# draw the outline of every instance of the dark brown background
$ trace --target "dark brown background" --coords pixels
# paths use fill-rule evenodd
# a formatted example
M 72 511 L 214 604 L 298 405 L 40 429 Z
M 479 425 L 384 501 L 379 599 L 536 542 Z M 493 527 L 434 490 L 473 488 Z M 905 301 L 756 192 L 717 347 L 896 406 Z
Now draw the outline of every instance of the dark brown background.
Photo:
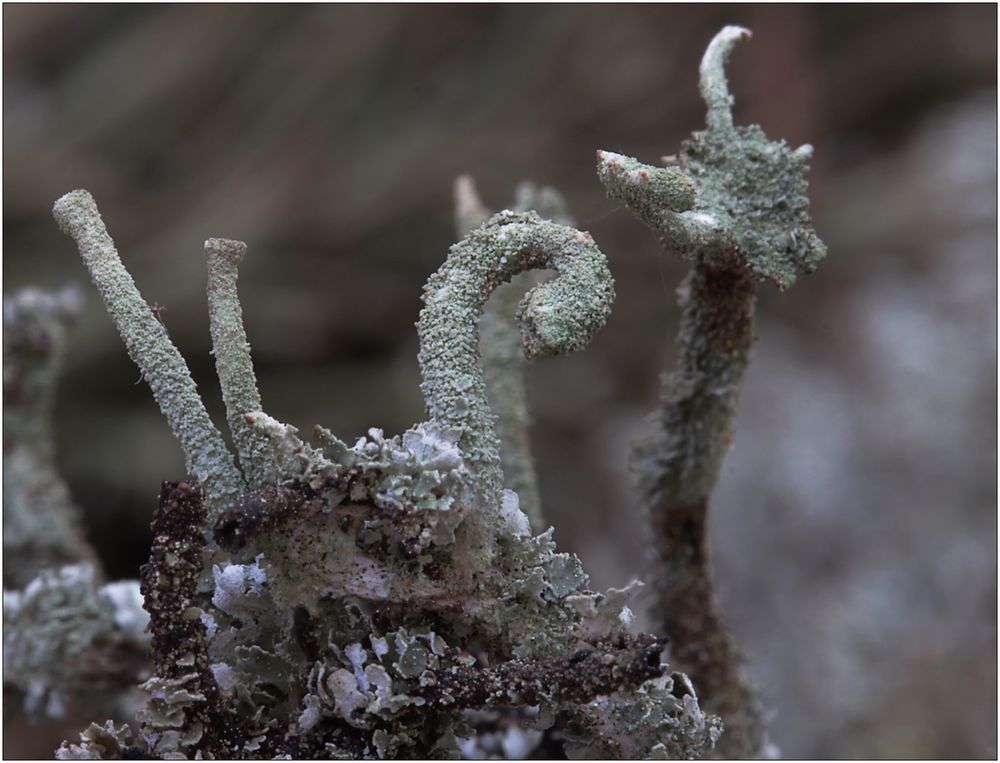
M 696 86 L 698 60 L 709 39 L 724 23 L 744 23 L 756 36 L 734 52 L 730 68 L 738 122 L 758 121 L 770 135 L 816 146 L 812 183 L 816 226 L 831 252 L 819 271 L 784 294 L 762 289 L 756 355 L 742 396 L 739 431 L 714 504 L 712 527 L 718 581 L 726 612 L 775 713 L 772 737 L 787 757 L 996 757 L 996 6 L 209 6 L 75 6 L 4 5 L 4 289 L 87 281 L 79 257 L 49 217 L 53 199 L 76 187 L 89 188 L 145 297 L 168 307 L 162 315 L 219 421 L 222 407 L 210 357 L 201 242 L 210 235 L 245 239 L 251 249 L 241 273 L 241 293 L 265 405 L 270 413 L 307 431 L 317 422 L 350 439 L 374 424 L 394 433 L 422 418 L 414 328 L 421 286 L 452 244 L 451 180 L 462 171 L 474 174 L 489 206 L 505 206 L 521 178 L 556 185 L 610 258 L 619 296 L 611 321 L 586 353 L 533 366 L 530 382 L 542 492 L 561 547 L 579 552 L 598 587 L 643 575 L 643 527 L 627 485 L 627 442 L 643 433 L 678 319 L 673 293 L 686 267 L 660 251 L 652 234 L 605 197 L 593 170 L 595 148 L 624 151 L 652 163 L 705 121 Z M 148 549 L 148 521 L 161 479 L 183 477 L 181 454 L 89 285 L 88 304 L 70 356 L 58 403 L 59 460 L 112 575 L 133 578 Z M 32 729 L 12 728 L 6 755 L 45 754 L 90 718 Z

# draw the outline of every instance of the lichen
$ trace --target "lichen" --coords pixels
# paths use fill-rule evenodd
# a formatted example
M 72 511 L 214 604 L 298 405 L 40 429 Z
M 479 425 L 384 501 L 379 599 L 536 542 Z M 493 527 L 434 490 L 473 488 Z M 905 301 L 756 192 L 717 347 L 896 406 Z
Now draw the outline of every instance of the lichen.
M 603 255 L 588 234 L 541 219 L 537 214 L 505 211 L 494 216 L 453 247 L 445 264 L 427 283 L 418 329 L 421 341 L 419 357 L 423 376 L 422 388 L 430 417 L 442 426 L 462 431 L 461 446 L 475 472 L 491 496 L 498 497 L 503 483 L 499 449 L 479 361 L 477 324 L 491 291 L 517 273 L 532 268 L 553 268 L 559 276 L 535 287 L 524 298 L 517 312 L 525 355 L 530 358 L 542 355 L 563 354 L 583 348 L 607 318 L 614 295 L 613 282 Z
M 808 144 L 793 150 L 782 140 L 770 141 L 758 125 L 734 126 L 731 114 L 732 99 L 726 82 L 724 64 L 736 41 L 750 38 L 750 31 L 729 25 L 712 40 L 701 62 L 701 93 L 708 107 L 708 128 L 684 142 L 678 155 L 665 157 L 669 167 L 660 169 L 612 152 L 598 151 L 598 174 L 610 196 L 624 203 L 636 216 L 659 234 L 664 247 L 702 266 L 745 271 L 756 280 L 772 282 L 782 290 L 792 285 L 799 274 L 812 272 L 826 255 L 826 247 L 813 230 L 805 174 L 812 149 Z
M 91 726 L 77 744 L 60 747 L 61 757 L 140 755 L 169 758 L 412 758 L 555 753 L 572 757 L 685 758 L 709 754 L 719 740 L 722 754 L 757 755 L 763 750 L 763 720 L 757 696 L 739 673 L 739 655 L 714 606 L 704 529 L 705 512 L 731 433 L 738 384 L 749 358 L 756 283 L 765 279 L 785 289 L 826 253 L 810 224 L 804 172 L 809 151 L 767 141 L 759 127 L 735 127 L 722 64 L 742 30 L 727 26 L 708 47 L 700 72 L 709 123 L 662 169 L 610 152 L 598 152 L 598 173 L 610 193 L 658 233 L 665 246 L 694 262 L 682 289 L 681 368 L 665 385 L 657 437 L 636 449 L 635 461 L 665 574 L 655 582 L 661 635 L 634 634 L 632 606 L 639 583 L 595 593 L 578 557 L 557 551 L 552 528 L 543 531 L 528 441 L 523 359 L 583 349 L 607 319 L 615 288 L 605 258 L 589 234 L 569 226 L 565 205 L 556 192 L 522 185 L 515 208 L 490 216 L 466 178 L 455 187 L 460 238 L 423 290 L 419 358 L 428 419 L 393 437 L 375 426 L 351 445 L 319 426 L 310 443 L 262 410 L 236 288 L 237 266 L 247 246 L 230 238 L 206 241 L 213 350 L 242 474 L 207 415 L 182 358 L 125 271 L 89 194 L 78 190 L 55 202 L 56 220 L 73 236 L 121 334 L 183 447 L 192 481 L 165 483 L 154 518 L 151 558 L 141 571 L 141 592 L 150 620 L 154 674 L 144 683 L 136 746 L 126 750 L 123 728 Z M 508 295 L 488 306 L 490 295 L 520 272 L 555 269 L 555 278 L 533 285 L 515 309 Z M 31 623 L 29 603 L 73 586 L 48 581 L 4 600 L 15 623 Z M 44 631 L 38 643 L 73 654 L 64 631 Z M 82 623 L 80 612 L 102 611 L 93 592 L 67 608 Z M 31 695 L 51 696 L 61 673 Z M 666 635 L 672 639 L 671 666 L 664 661 Z M 22 663 L 43 675 L 39 658 Z M 726 722 L 703 710 L 698 696 Z M 503 452 L 499 432 L 513 449 Z
M 553 267 L 558 276 L 529 290 L 516 313 L 527 357 L 580 350 L 607 317 L 614 290 L 606 262 L 589 235 L 525 212 L 504 212 L 492 217 L 452 248 L 446 263 L 428 282 L 418 329 L 429 419 L 392 438 L 376 427 L 350 445 L 318 426 L 313 446 L 261 410 L 235 294 L 235 258 L 243 246 L 210 240 L 210 258 L 228 257 L 212 276 L 213 331 L 228 413 L 250 487 L 220 502 L 216 483 L 166 483 L 153 522 L 154 540 L 150 562 L 142 568 L 142 591 L 150 619 L 155 674 L 142 686 L 148 699 L 139 713 L 139 749 L 157 757 L 415 757 L 456 755 L 472 731 L 468 712 L 501 708 L 528 724 L 534 714 L 573 716 L 599 740 L 605 733 L 587 708 L 605 696 L 627 697 L 665 674 L 659 638 L 629 635 L 628 590 L 594 593 L 577 557 L 556 551 L 551 529 L 534 537 L 516 493 L 502 486 L 500 458 L 478 353 L 477 321 L 493 288 L 528 268 Z M 144 335 L 122 330 L 143 363 L 158 356 L 165 334 Z M 672 698 L 653 694 L 658 723 L 690 724 Z M 112 312 L 138 294 L 111 298 Z M 88 233 L 79 235 L 85 255 L 94 246 Z M 654 747 L 654 727 L 637 750 Z M 178 391 L 158 388 L 167 400 L 177 399 Z M 94 225 L 96 208 L 82 216 Z
M 3 457 L 3 583 L 6 588 L 17 589 L 26 585 L 44 571 L 70 564 L 87 563 L 97 569 L 97 559 L 83 532 L 80 513 L 55 465 L 53 406 L 58 378 L 69 341 L 70 331 L 82 307 L 82 294 L 77 287 L 67 287 L 55 293 L 26 288 L 3 299 L 3 388 L 4 394 Z
M 531 418 L 528 407 L 526 387 L 526 361 L 521 333 L 515 317 L 518 304 L 526 289 L 540 283 L 539 272 L 521 273 L 509 283 L 498 286 L 487 302 L 479 324 L 481 359 L 488 401 L 495 418 L 496 433 L 499 440 L 505 487 L 517 494 L 520 506 L 535 532 L 541 532 L 548 527 L 543 515 L 530 439 Z M 576 226 L 563 196 L 553 188 L 536 186 L 528 181 L 517 186 L 514 211 L 523 212 L 534 211 L 543 218 L 562 225 Z M 471 176 L 461 176 L 455 180 L 455 217 L 457 234 L 462 238 L 492 216 L 479 197 Z
M 81 734 L 79 743 L 63 742 L 59 749 L 55 752 L 55 758 L 59 760 L 103 760 L 126 759 L 129 751 L 128 741 L 131 736 L 131 731 L 127 725 L 123 724 L 119 726 L 112 721 L 108 721 L 102 726 L 94 722 Z
M 208 299 L 210 326 L 215 363 L 227 412 L 227 418 L 237 451 L 244 478 L 251 489 L 260 487 L 272 480 L 276 469 L 268 438 L 247 422 L 247 415 L 262 410 L 261 398 L 258 390 L 237 292 L 238 267 L 246 253 L 246 244 L 239 241 L 212 238 L 205 241 L 205 248 L 208 270 Z
M 127 699 L 122 693 L 148 671 L 146 653 L 150 641 L 144 629 L 148 621 L 137 585 L 131 581 L 96 586 L 94 569 L 87 563 L 44 572 L 21 591 L 5 590 L 3 598 L 4 616 L 3 647 L 5 684 L 16 687 L 24 693 L 24 711 L 31 716 L 61 717 L 72 707 L 80 707 L 85 700 L 89 706 L 119 713 Z
M 707 709 L 720 714 L 727 728 L 718 748 L 722 757 L 760 757 L 767 747 L 764 714 L 755 688 L 741 674 L 742 657 L 720 616 L 711 580 L 706 529 L 707 504 L 732 437 L 739 386 L 748 363 L 754 338 L 753 317 L 758 281 L 769 281 L 784 291 L 801 274 L 812 272 L 827 252 L 812 227 L 805 174 L 812 149 L 808 145 L 792 151 L 784 141 L 769 141 L 759 126 L 734 126 L 724 64 L 736 41 L 750 37 L 748 30 L 732 26 L 724 28 L 708 46 L 700 68 L 700 89 L 708 109 L 707 128 L 684 143 L 678 156 L 665 157 L 667 168 L 656 168 L 613 152 L 598 151 L 598 174 L 610 196 L 620 201 L 658 234 L 664 248 L 692 261 L 693 267 L 678 291 L 683 314 L 677 341 L 680 349 L 678 371 L 664 377 L 656 435 L 633 447 L 632 465 L 651 526 L 660 571 L 656 578 L 657 600 L 655 615 L 662 630 L 672 638 L 672 655 L 678 667 L 690 673 Z
M 54 203 L 53 214 L 61 230 L 75 240 L 93 281 L 99 290 L 132 359 L 138 365 L 154 396 L 183 450 L 188 471 L 203 486 L 212 511 L 219 511 L 245 489 L 245 484 L 221 435 L 209 418 L 186 363 L 167 335 L 166 329 L 140 294 L 132 278 L 124 267 L 90 193 L 78 189 L 63 196 Z

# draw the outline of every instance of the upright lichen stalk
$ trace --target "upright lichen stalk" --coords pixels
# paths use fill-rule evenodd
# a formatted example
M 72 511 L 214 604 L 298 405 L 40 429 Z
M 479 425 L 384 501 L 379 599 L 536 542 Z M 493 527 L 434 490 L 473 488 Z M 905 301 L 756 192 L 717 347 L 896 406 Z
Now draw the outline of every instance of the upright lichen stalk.
M 658 434 L 633 448 L 633 466 L 649 516 L 660 571 L 657 577 L 657 617 L 664 632 L 672 638 L 672 653 L 678 664 L 690 674 L 705 705 L 722 716 L 726 728 L 718 749 L 722 757 L 759 757 L 766 741 L 762 709 L 755 691 L 741 675 L 741 657 L 720 616 L 711 580 L 706 529 L 707 504 L 732 437 L 738 392 L 754 340 L 753 317 L 757 281 L 768 280 L 783 289 L 791 285 L 799 273 L 811 272 L 825 255 L 825 247 L 812 230 L 804 165 L 812 150 L 807 145 L 793 152 L 783 141 L 770 142 L 758 126 L 734 127 L 724 65 L 734 43 L 751 35 L 745 28 L 725 27 L 711 42 L 700 65 L 700 90 L 708 108 L 707 129 L 686 141 L 679 156 L 665 158 L 670 168 L 656 168 L 617 154 L 598 152 L 598 172 L 610 195 L 621 201 L 660 235 L 663 246 L 694 262 L 678 293 L 683 314 L 678 340 L 680 351 L 677 370 L 663 381 Z
M 142 297 L 121 261 L 92 196 L 87 191 L 79 190 L 66 194 L 55 202 L 53 214 L 61 229 L 75 240 L 82 256 L 132 359 L 136 362 L 184 452 L 187 470 L 202 486 L 213 515 L 218 514 L 245 489 L 245 484 L 221 435 L 209 417 L 185 361 L 169 338 L 165 328 Z
M 248 248 L 244 242 L 227 239 L 210 238 L 205 242 L 208 276 L 207 289 L 210 324 L 215 362 L 227 413 L 227 420 L 238 452 L 243 474 L 251 489 L 259 488 L 275 477 L 276 469 L 274 456 L 268 438 L 248 422 L 248 415 L 263 409 L 251 358 L 251 350 L 243 324 L 237 288 L 238 268 Z

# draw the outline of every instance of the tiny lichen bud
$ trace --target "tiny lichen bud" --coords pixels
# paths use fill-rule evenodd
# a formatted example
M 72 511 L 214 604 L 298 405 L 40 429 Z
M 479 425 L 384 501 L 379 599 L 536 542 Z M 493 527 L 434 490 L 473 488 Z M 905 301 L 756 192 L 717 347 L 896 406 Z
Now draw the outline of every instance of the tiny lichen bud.
M 711 130 L 724 131 L 734 128 L 731 112 L 733 99 L 729 92 L 725 71 L 725 65 L 730 53 L 737 42 L 750 39 L 753 34 L 747 29 L 736 26 L 726 26 L 715 36 L 705 51 L 700 66 L 700 88 L 703 99 L 708 107 L 708 125 Z

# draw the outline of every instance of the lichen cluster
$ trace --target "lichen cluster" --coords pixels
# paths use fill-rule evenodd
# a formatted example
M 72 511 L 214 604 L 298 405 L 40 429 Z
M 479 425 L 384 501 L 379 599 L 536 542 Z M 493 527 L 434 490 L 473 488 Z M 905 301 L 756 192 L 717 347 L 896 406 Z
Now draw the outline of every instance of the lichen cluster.
M 186 410 L 173 410 L 193 386 L 160 324 L 143 337 L 122 329 L 164 409 L 180 431 L 194 482 L 166 485 L 154 521 L 153 553 L 142 573 L 142 591 L 151 622 L 155 674 L 144 685 L 149 700 L 138 714 L 137 750 L 160 757 L 411 757 L 456 755 L 477 734 L 471 711 L 505 711 L 514 727 L 542 724 L 549 738 L 565 739 L 568 750 L 594 749 L 691 754 L 714 744 L 719 724 L 672 690 L 676 682 L 661 662 L 662 640 L 629 635 L 628 589 L 601 594 L 589 590 L 579 559 L 556 551 L 551 529 L 535 536 L 514 492 L 503 488 L 503 467 L 480 359 L 478 325 L 490 293 L 521 270 L 551 267 L 557 276 L 530 289 L 516 312 L 524 355 L 530 357 L 580 350 L 606 320 L 614 293 L 605 258 L 588 234 L 526 212 L 503 211 L 469 232 L 426 286 L 418 330 L 428 420 L 393 438 L 374 428 L 351 445 L 317 426 L 314 445 L 301 440 L 295 428 L 254 409 L 260 405 L 235 288 L 235 270 L 246 246 L 217 238 L 206 243 L 214 352 L 239 462 L 206 446 L 219 440 L 217 430 Z M 116 315 L 118 300 L 140 313 L 146 302 L 122 285 L 124 270 L 88 193 L 79 190 L 56 202 L 56 219 L 76 238 L 97 284 Z M 97 744 L 89 737 L 59 752 L 69 757 Z M 624 726 L 622 712 L 638 701 L 645 709 Z M 239 484 L 236 494 L 219 488 Z M 169 375 L 157 366 L 165 357 Z
M 734 126 L 724 64 L 735 43 L 750 36 L 748 29 L 725 27 L 707 48 L 700 67 L 700 89 L 708 109 L 707 130 L 693 134 L 676 156 L 663 157 L 666 167 L 658 168 L 612 152 L 598 151 L 598 174 L 610 196 L 620 201 L 659 235 L 662 246 L 694 263 L 678 292 L 683 315 L 678 335 L 679 369 L 664 378 L 655 436 L 634 446 L 631 458 L 639 492 L 648 514 L 657 566 L 655 615 L 662 630 L 673 637 L 672 654 L 678 666 L 691 675 L 706 708 L 720 715 L 727 729 L 717 752 L 727 758 L 761 757 L 767 748 L 764 714 L 756 690 L 742 675 L 742 658 L 720 616 L 712 585 L 706 529 L 708 502 L 732 438 L 739 386 L 750 359 L 757 281 L 769 281 L 784 291 L 802 274 L 813 272 L 827 251 L 812 227 L 805 174 L 812 147 L 791 150 L 784 141 L 769 141 L 759 126 Z
M 558 551 L 541 511 L 530 453 L 524 360 L 582 350 L 607 320 L 615 292 L 607 261 L 589 233 L 573 228 L 561 195 L 523 185 L 515 208 L 490 214 L 466 177 L 456 184 L 456 223 L 461 238 L 426 284 L 417 329 L 427 419 L 392 437 L 374 426 L 352 443 L 317 425 L 311 442 L 263 411 L 237 291 L 237 269 L 247 250 L 243 242 L 221 238 L 205 241 L 213 350 L 235 454 L 212 423 L 182 357 L 126 272 L 89 192 L 73 191 L 55 202 L 54 214 L 62 230 L 73 237 L 114 322 L 185 452 L 187 480 L 165 483 L 152 522 L 154 541 L 138 585 L 97 588 L 84 567 L 64 567 L 4 596 L 5 614 L 18 635 L 4 655 L 24 672 L 30 703 L 59 703 L 62 690 L 95 680 L 94 661 L 120 642 L 136 643 L 138 593 L 149 616 L 153 668 L 134 727 L 95 723 L 57 751 L 58 758 L 414 758 L 552 755 L 624 758 L 696 758 L 711 753 L 723 730 L 719 717 L 703 710 L 699 692 L 735 731 L 735 751 L 759 755 L 762 724 L 754 695 L 740 681 L 737 658 L 714 608 L 701 525 L 730 431 L 736 388 L 749 356 L 755 280 L 768 279 L 785 288 L 824 255 L 808 221 L 803 152 L 767 141 L 758 127 L 733 127 L 722 62 L 743 31 L 729 26 L 711 43 L 702 66 L 702 90 L 709 107 L 709 130 L 695 135 L 666 170 L 600 151 L 598 173 L 608 190 L 696 265 L 683 290 L 682 368 L 664 394 L 662 433 L 637 458 L 661 556 L 679 555 L 657 583 L 663 635 L 635 634 L 630 604 L 641 583 L 595 593 L 578 558 Z M 523 298 L 512 288 L 490 304 L 491 295 L 520 273 L 555 270 L 549 280 L 532 280 Z M 695 681 L 664 662 L 668 635 L 680 663 Z M 62 654 L 47 673 L 44 650 Z
M 3 299 L 4 410 L 3 429 L 4 690 L 11 709 L 17 704 L 30 718 L 60 718 L 85 704 L 92 709 L 126 716 L 134 712 L 137 684 L 149 674 L 147 620 L 136 582 L 103 583 L 103 572 L 83 530 L 79 512 L 55 466 L 53 406 L 55 391 L 70 333 L 81 308 L 82 296 L 76 286 L 50 292 L 29 287 Z
M 148 620 L 137 585 L 130 580 L 97 586 L 92 565 L 80 564 L 43 572 L 22 590 L 4 590 L 4 681 L 24 691 L 24 711 L 33 716 L 62 717 L 68 706 L 86 696 L 90 707 L 115 712 L 122 710 L 118 694 L 147 670 L 145 655 L 149 640 L 144 631 Z

